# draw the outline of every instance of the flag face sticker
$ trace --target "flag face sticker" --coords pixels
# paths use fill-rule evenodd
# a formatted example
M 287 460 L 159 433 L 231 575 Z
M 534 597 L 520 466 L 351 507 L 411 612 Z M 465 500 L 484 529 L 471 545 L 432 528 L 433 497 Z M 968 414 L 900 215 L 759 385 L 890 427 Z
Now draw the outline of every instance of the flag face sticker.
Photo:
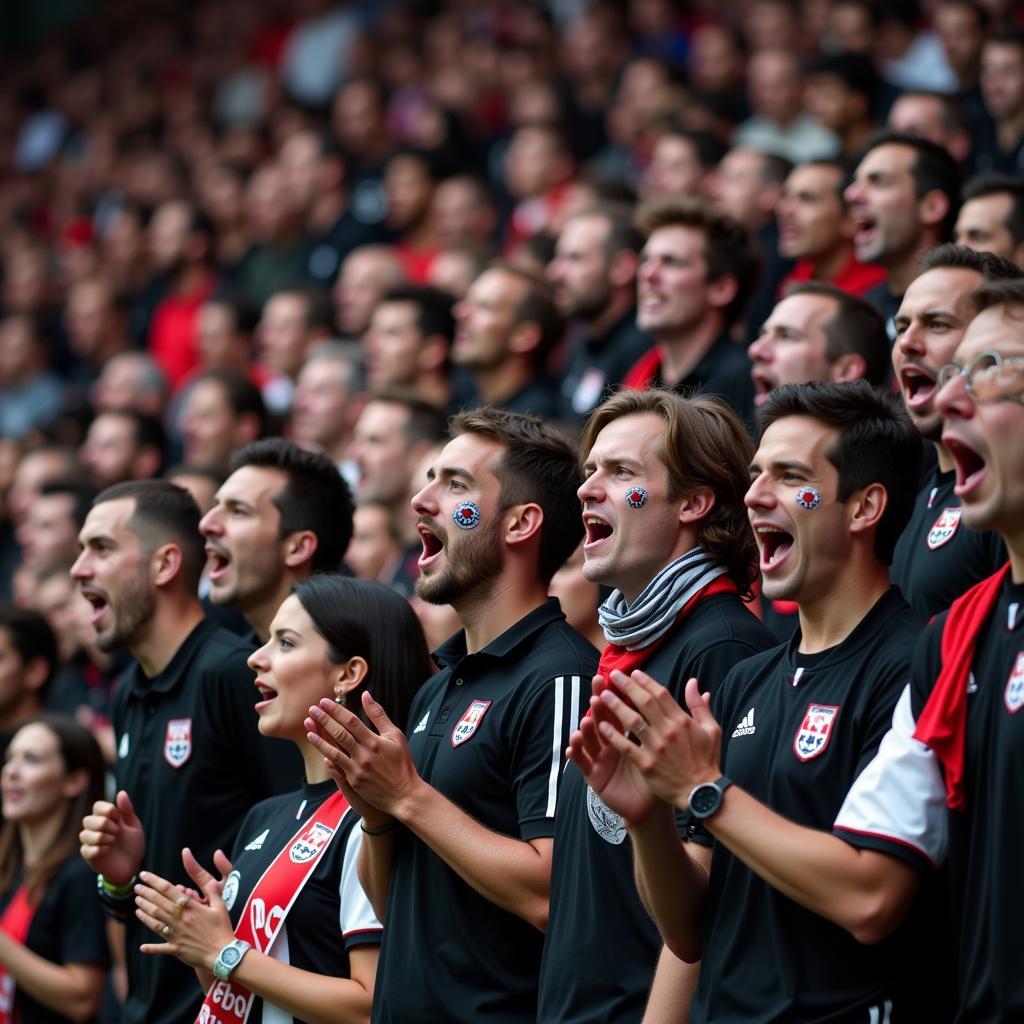
M 649 495 L 645 488 L 638 485 L 630 489 L 626 494 L 626 502 L 631 508 L 640 509 L 647 503 Z
M 962 513 L 962 508 L 944 508 L 927 535 L 927 546 L 929 550 L 936 550 L 952 539 L 956 532 L 959 525 Z
M 1024 704 L 1024 651 L 1018 653 L 1007 683 L 1004 695 L 1004 701 L 1009 712 L 1015 714 Z
M 476 731 L 492 702 L 488 700 L 473 700 L 453 729 L 451 736 L 451 743 L 453 747 L 457 747 L 469 740 Z
M 821 502 L 821 495 L 819 490 L 812 486 L 804 486 L 797 492 L 796 501 L 799 506 L 807 510 L 811 510 L 817 508 Z
M 479 507 L 473 502 L 469 501 L 465 501 L 458 504 L 453 511 L 452 516 L 454 523 L 461 529 L 471 529 L 475 527 L 479 524 L 481 517 Z
M 191 732 L 192 718 L 168 720 L 164 746 L 164 760 L 174 768 L 180 768 L 189 760 L 192 750 L 192 741 Z
M 805 715 L 797 732 L 793 744 L 794 752 L 799 760 L 808 761 L 821 755 L 826 749 L 831 736 L 840 707 L 815 704 L 808 705 Z

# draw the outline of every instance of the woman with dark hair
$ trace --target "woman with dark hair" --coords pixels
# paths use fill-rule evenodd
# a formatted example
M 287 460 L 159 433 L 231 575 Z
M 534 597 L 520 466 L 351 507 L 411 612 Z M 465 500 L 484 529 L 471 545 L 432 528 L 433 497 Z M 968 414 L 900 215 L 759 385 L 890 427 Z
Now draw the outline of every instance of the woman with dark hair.
M 99 745 L 91 733 L 68 717 L 44 714 L 28 720 L 14 734 L 7 747 L 0 779 L 4 819 L 0 838 L 0 1023 L 34 1024 L 92 1021 L 100 1003 L 109 959 L 104 916 L 96 898 L 96 876 L 79 856 L 79 828 L 83 817 L 104 792 L 104 763 Z
M 261 699 L 256 703 L 261 734 L 296 742 L 305 762 L 306 780 L 301 790 L 258 803 L 242 822 L 231 863 L 219 850 L 214 859 L 223 881 L 216 880 L 184 850 L 183 864 L 201 892 L 184 892 L 160 877 L 142 872 L 137 890 L 138 918 L 166 941 L 143 946 L 143 952 L 174 955 L 195 968 L 207 995 L 202 1020 L 344 1022 L 369 1020 L 382 929 L 355 875 L 362 834 L 360 819 L 330 777 L 326 763 L 308 740 L 304 722 L 311 707 L 327 696 L 361 710 L 360 695 L 368 686 L 394 719 L 405 722 L 413 695 L 432 670 L 422 631 L 406 600 L 380 584 L 323 574 L 297 584 L 274 616 L 269 641 L 249 658 Z

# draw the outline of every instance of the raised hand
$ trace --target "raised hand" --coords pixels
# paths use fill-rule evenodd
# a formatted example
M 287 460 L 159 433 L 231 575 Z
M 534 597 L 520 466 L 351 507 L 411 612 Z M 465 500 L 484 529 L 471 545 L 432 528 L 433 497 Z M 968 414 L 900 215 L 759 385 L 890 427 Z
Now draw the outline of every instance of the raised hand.
M 355 714 L 327 699 L 310 708 L 310 718 L 306 721 L 316 727 L 308 730 L 307 738 L 337 772 L 333 775 L 340 785 L 339 775 L 343 776 L 354 808 L 362 814 L 368 827 L 376 827 L 388 821 L 381 813 L 400 818 L 402 803 L 410 798 L 422 781 L 416 771 L 404 734 L 388 717 L 382 706 L 365 690 L 361 696 L 364 708 L 375 729 L 368 728 Z
M 126 885 L 140 869 L 145 853 L 145 834 L 127 793 L 122 790 L 117 793 L 114 803 L 99 800 L 94 804 L 91 813 L 84 817 L 80 834 L 81 854 L 91 867 L 113 885 Z

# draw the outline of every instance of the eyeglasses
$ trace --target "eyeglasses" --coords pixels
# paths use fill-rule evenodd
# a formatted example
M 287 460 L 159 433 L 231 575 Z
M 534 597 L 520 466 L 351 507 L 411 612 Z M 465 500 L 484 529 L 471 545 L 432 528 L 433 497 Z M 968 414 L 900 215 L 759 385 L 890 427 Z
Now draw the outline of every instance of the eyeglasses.
M 974 401 L 981 404 L 1009 401 L 1024 405 L 1024 356 L 1003 356 L 993 351 L 985 351 L 976 356 L 964 368 L 952 362 L 945 365 L 937 373 L 937 387 L 941 388 L 956 376 L 964 378 L 967 392 Z

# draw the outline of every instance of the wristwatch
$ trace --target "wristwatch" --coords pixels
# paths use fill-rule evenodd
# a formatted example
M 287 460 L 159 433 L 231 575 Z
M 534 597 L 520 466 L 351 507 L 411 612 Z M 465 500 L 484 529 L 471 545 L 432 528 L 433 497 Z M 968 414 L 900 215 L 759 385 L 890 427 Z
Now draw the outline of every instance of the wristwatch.
M 243 940 L 235 939 L 220 950 L 213 966 L 213 973 L 220 981 L 228 981 L 231 974 L 241 961 L 246 952 L 251 948 L 251 944 Z
M 688 799 L 689 813 L 698 820 L 705 820 L 715 814 L 721 807 L 725 790 L 734 783 L 729 778 L 722 776 L 718 780 L 697 785 L 691 792 Z

